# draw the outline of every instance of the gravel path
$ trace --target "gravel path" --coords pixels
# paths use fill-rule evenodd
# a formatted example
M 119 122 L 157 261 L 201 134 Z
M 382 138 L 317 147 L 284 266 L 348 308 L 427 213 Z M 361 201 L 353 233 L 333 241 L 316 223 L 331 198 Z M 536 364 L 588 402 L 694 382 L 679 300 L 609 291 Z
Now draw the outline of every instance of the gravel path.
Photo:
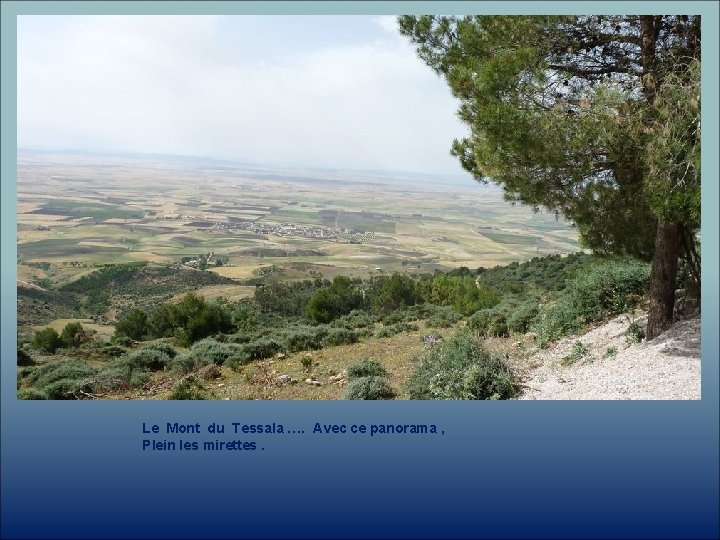
M 557 343 L 551 350 L 540 351 L 528 359 L 527 370 L 524 374 L 525 391 L 519 399 L 529 400 L 612 399 L 674 400 L 679 399 L 700 399 L 701 378 L 700 349 L 700 320 L 696 318 L 679 322 L 652 341 L 632 345 L 627 342 L 629 320 L 624 314 L 583 335 L 566 338 Z M 582 342 L 589 350 L 582 357 L 568 365 L 563 365 L 563 359 L 571 354 L 576 341 Z M 644 328 L 647 320 L 644 316 L 635 320 Z M 607 354 L 609 348 L 617 350 L 616 354 Z

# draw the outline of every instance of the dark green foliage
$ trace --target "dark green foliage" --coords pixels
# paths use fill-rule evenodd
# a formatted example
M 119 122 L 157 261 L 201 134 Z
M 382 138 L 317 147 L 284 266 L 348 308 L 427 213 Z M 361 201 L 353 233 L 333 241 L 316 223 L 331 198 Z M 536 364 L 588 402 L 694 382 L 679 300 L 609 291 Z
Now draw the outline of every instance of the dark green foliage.
M 322 346 L 322 341 L 328 334 L 328 329 L 324 326 L 292 326 L 282 329 L 275 334 L 284 352 L 295 352 L 299 351 L 320 349 Z
M 500 301 L 498 294 L 491 288 L 481 283 L 476 283 L 475 278 L 469 275 L 457 276 L 437 273 L 431 279 L 421 280 L 419 286 L 426 301 L 443 306 L 452 306 L 455 311 L 464 315 L 469 315 L 481 309 L 492 307 Z
M 64 327 L 60 335 L 61 339 L 66 347 L 78 348 L 86 339 L 86 335 L 82 325 L 78 322 L 70 322 Z
M 147 318 L 147 330 L 149 335 L 153 338 L 159 338 L 172 335 L 174 330 L 173 309 L 170 304 L 162 304 L 152 311 Z
M 214 334 L 229 332 L 233 329 L 232 314 L 225 304 L 218 301 L 207 302 L 203 297 L 191 292 L 185 295 L 178 303 L 161 305 L 152 312 L 147 320 L 147 332 L 154 338 L 174 336 L 181 345 L 187 346 L 199 340 Z
M 102 306 L 105 295 L 114 296 L 132 296 L 141 298 L 154 297 L 172 294 L 208 285 L 234 283 L 234 281 L 210 272 L 202 272 L 185 268 L 177 268 L 170 266 L 151 265 L 145 262 L 134 263 L 112 264 L 84 276 L 62 287 L 61 291 L 74 292 L 85 294 L 96 294 Z
M 41 390 L 34 388 L 22 388 L 18 390 L 17 397 L 18 400 L 45 400 L 49 399 L 47 393 Z
M 241 346 L 229 343 L 222 343 L 210 338 L 206 338 L 194 344 L 188 351 L 177 356 L 170 361 L 170 365 L 173 370 L 183 373 L 189 373 L 209 364 L 222 365 L 228 362 L 243 362 L 248 356 L 248 352 Z
M 31 356 L 26 352 L 19 347 L 17 347 L 17 366 L 31 366 L 35 364 L 35 363 Z
M 83 381 L 97 372 L 85 362 L 74 360 L 51 362 L 35 368 L 23 378 L 25 382 L 31 384 L 35 390 L 44 393 L 48 399 L 57 400 L 68 400 L 81 398 L 80 390 L 84 388 Z
M 376 319 L 369 313 L 363 310 L 353 310 L 347 314 L 334 320 L 330 326 L 341 327 L 349 329 L 364 328 L 373 325 Z
M 681 255 L 688 260 L 699 284 L 700 256 L 691 246 L 700 226 L 700 128 L 701 18 L 696 15 L 585 15 L 581 16 L 404 16 L 399 19 L 401 32 L 414 43 L 421 58 L 447 82 L 459 103 L 459 116 L 469 129 L 469 136 L 453 142 L 452 153 L 479 182 L 493 181 L 503 187 L 507 199 L 562 214 L 576 225 L 584 246 L 603 254 L 629 255 L 653 262 L 648 315 L 648 336 L 651 340 L 672 323 L 677 262 Z
M 175 357 L 178 353 L 177 350 L 168 344 L 163 342 L 157 342 L 146 345 L 140 350 L 149 351 L 157 351 L 166 355 L 171 359 Z
M 621 313 L 635 306 L 647 291 L 649 283 L 649 266 L 643 262 L 621 259 L 601 262 L 591 267 L 583 274 L 573 280 L 554 303 L 542 306 L 531 328 L 538 333 L 541 346 L 566 334 L 578 331 L 584 324 L 602 320 L 608 316 Z
M 349 365 L 347 369 L 348 379 L 356 379 L 366 377 L 387 377 L 388 373 L 383 366 L 378 360 L 371 358 L 364 358 Z
M 580 341 L 576 341 L 573 345 L 570 354 L 566 356 L 561 359 L 560 364 L 564 366 L 568 366 L 573 364 L 584 357 L 589 351 L 589 347 Z
M 520 333 L 526 333 L 529 329 L 532 322 L 539 313 L 539 306 L 537 300 L 531 299 L 522 302 L 515 306 L 510 313 L 508 313 L 506 318 L 508 331 Z
M 456 312 L 450 306 L 439 308 L 430 316 L 426 319 L 426 323 L 429 327 L 436 328 L 447 328 L 452 326 L 463 318 Z
M 243 356 L 248 360 L 253 360 L 266 358 L 270 358 L 282 350 L 282 344 L 276 339 L 268 337 L 264 337 L 240 346 Z
M 80 380 L 70 379 L 61 379 L 47 384 L 42 387 L 41 391 L 47 395 L 49 400 L 73 400 L 78 399 L 77 391 L 80 384 Z
M 213 399 L 212 394 L 207 391 L 200 379 L 194 376 L 188 376 L 177 384 L 174 388 L 169 397 L 170 400 L 204 400 Z
M 50 362 L 38 367 L 26 378 L 30 383 L 39 387 L 43 387 L 53 382 L 65 379 L 72 380 L 80 380 L 95 373 L 94 369 L 84 362 L 76 360 L 68 360 L 64 361 Z
M 394 390 L 390 387 L 385 377 L 375 376 L 368 376 L 354 379 L 349 382 L 344 395 L 344 399 L 349 400 L 391 400 L 395 398 L 396 394 Z
M 99 372 L 83 380 L 83 385 L 88 389 L 89 393 L 96 395 L 102 395 L 109 392 L 116 391 L 124 391 L 132 388 L 131 379 L 133 375 L 133 371 L 129 365 L 122 363 L 117 363 L 107 367 Z
M 137 370 L 146 371 L 156 371 L 163 370 L 169 364 L 171 360 L 170 356 L 157 348 L 151 347 L 144 347 L 128 353 L 117 361 L 126 365 L 133 371 Z
M 641 326 L 635 321 L 630 323 L 627 332 L 627 342 L 631 344 L 636 344 L 642 342 L 643 339 L 645 339 L 645 332 Z
M 115 333 L 119 336 L 125 336 L 133 340 L 141 341 L 146 336 L 147 332 L 147 315 L 141 308 L 134 308 L 120 318 L 116 324 Z
M 63 346 L 63 342 L 56 330 L 50 327 L 44 329 L 36 332 L 31 344 L 33 348 L 46 352 L 53 355 L 57 350 Z
M 329 282 L 319 279 L 285 283 L 276 279 L 268 279 L 264 283 L 257 285 L 254 297 L 256 303 L 260 311 L 289 316 L 305 315 L 309 301 L 317 291 L 328 286 Z
M 334 328 L 329 330 L 328 334 L 321 340 L 321 347 L 337 346 L 355 343 L 358 339 L 356 333 L 352 330 L 344 328 Z
M 467 332 L 460 332 L 445 342 L 427 349 L 420 357 L 413 373 L 410 378 L 408 387 L 411 399 L 511 399 L 519 393 L 520 387 L 514 376 L 504 361 L 486 352 L 477 339 Z
M 310 319 L 317 323 L 328 323 L 337 318 L 361 307 L 363 303 L 362 294 L 357 289 L 351 280 L 344 276 L 336 276 L 329 287 L 325 287 L 315 292 L 308 302 L 306 310 L 306 316 Z
M 133 340 L 129 337 L 125 335 L 121 335 L 116 332 L 112 337 L 111 342 L 114 346 L 119 347 L 127 347 L 132 345 Z
M 412 278 L 406 275 L 395 273 L 391 277 L 377 279 L 373 285 L 371 293 L 373 310 L 380 312 L 385 313 L 405 308 L 416 304 L 422 300 L 420 294 L 417 290 L 415 282 Z
M 509 334 L 508 330 L 507 315 L 506 311 L 498 307 L 499 308 L 485 309 L 481 310 L 474 314 L 468 321 L 468 328 L 475 331 L 478 335 L 486 337 L 507 337 Z
M 383 338 L 390 337 L 397 334 L 412 331 L 416 331 L 420 328 L 416 324 L 403 322 L 399 322 L 394 324 L 382 327 L 375 331 L 375 338 Z
M 609 315 L 620 313 L 636 305 L 644 294 L 648 292 L 650 270 L 649 265 L 640 262 L 627 260 L 618 260 L 596 265 L 586 273 L 576 278 L 566 290 L 570 302 L 578 314 L 583 317 L 585 322 L 600 320 Z

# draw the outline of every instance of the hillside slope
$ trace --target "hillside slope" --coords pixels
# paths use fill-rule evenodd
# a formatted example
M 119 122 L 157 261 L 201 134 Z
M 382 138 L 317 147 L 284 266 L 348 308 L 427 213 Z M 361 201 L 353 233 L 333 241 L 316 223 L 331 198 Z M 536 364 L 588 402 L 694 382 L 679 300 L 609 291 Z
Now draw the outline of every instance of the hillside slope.
M 628 344 L 628 316 L 622 315 L 582 335 L 565 338 L 550 350 L 540 352 L 531 357 L 524 378 L 525 390 L 520 399 L 530 400 L 601 399 L 637 399 L 650 400 L 701 399 L 700 320 L 695 318 L 677 322 L 667 331 L 650 342 Z M 587 352 L 575 361 L 567 360 L 576 351 L 586 348 Z M 644 316 L 635 321 L 643 328 L 646 320 Z M 575 345 L 579 340 L 585 347 Z

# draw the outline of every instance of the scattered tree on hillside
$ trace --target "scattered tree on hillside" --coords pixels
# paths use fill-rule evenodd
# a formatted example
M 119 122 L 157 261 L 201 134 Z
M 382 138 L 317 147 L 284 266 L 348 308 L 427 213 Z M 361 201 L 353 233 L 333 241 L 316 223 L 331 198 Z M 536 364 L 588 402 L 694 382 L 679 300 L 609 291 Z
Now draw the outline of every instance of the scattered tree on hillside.
M 471 136 L 453 142 L 452 153 L 479 182 L 494 181 L 504 188 L 507 199 L 563 214 L 577 225 L 583 243 L 597 252 L 630 254 L 652 261 L 648 340 L 662 332 L 671 323 L 679 255 L 684 257 L 699 286 L 699 259 L 695 238 L 700 226 L 700 18 L 696 16 L 472 16 L 463 17 L 405 16 L 399 18 L 400 31 L 416 45 L 419 56 L 447 82 L 460 103 L 459 116 L 470 128 Z

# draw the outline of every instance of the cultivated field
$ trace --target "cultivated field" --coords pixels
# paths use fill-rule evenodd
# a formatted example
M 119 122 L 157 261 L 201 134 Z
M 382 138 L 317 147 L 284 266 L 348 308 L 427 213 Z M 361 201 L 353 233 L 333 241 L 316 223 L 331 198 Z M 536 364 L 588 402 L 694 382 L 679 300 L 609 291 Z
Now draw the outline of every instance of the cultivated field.
M 452 183 L 399 174 L 395 176 L 357 172 L 266 169 L 219 161 L 139 156 L 101 155 L 20 151 L 18 158 L 18 278 L 32 285 L 62 286 L 101 265 L 124 262 L 183 263 L 211 253 L 222 259 L 222 266 L 208 264 L 207 269 L 225 277 L 243 280 L 268 272 L 286 279 L 303 279 L 317 272 L 328 278 L 340 274 L 361 276 L 398 271 L 417 273 L 457 267 L 490 267 L 550 253 L 566 253 L 578 250 L 575 230 L 553 216 L 506 203 L 498 190 L 469 181 Z M 246 291 L 237 290 L 229 296 L 244 296 Z

